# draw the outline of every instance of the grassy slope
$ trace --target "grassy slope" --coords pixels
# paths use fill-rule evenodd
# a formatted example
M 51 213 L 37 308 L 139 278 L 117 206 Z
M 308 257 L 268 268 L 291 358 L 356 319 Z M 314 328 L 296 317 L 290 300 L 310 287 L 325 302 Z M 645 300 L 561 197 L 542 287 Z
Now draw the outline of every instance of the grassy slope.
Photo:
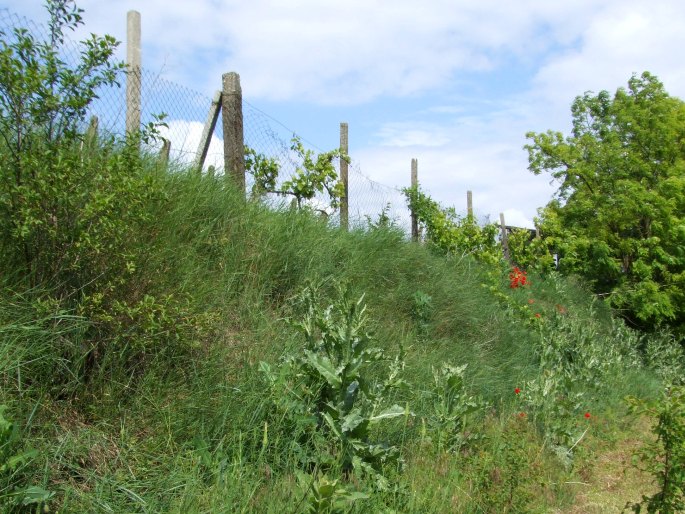
M 63 357 L 65 347 L 77 347 L 88 339 L 89 322 L 60 305 L 36 306 L 36 294 L 6 287 L 0 303 L 2 353 L 0 401 L 24 429 L 25 443 L 39 449 L 39 455 L 27 472 L 26 480 L 57 492 L 50 506 L 61 512 L 295 512 L 303 495 L 296 482 L 291 456 L 282 452 L 285 435 L 268 426 L 269 445 L 262 447 L 266 415 L 272 405 L 257 367 L 260 360 L 273 362 L 302 343 L 283 319 L 291 314 L 289 299 L 310 280 L 325 278 L 347 281 L 358 294 L 365 293 L 378 343 L 393 353 L 402 345 L 406 351 L 406 375 L 413 387 L 393 400 L 410 403 L 417 417 L 389 426 L 383 434 L 401 443 L 406 465 L 404 473 L 390 473 L 399 488 L 361 503 L 358 511 L 447 512 L 549 511 L 572 504 L 579 472 L 596 455 L 610 450 L 617 420 L 623 416 L 619 398 L 636 384 L 649 395 L 654 380 L 641 373 L 626 377 L 610 397 L 595 399 L 586 455 L 581 451 L 574 469 L 565 470 L 548 450 L 534 423 L 517 417 L 513 389 L 538 373 L 532 349 L 539 337 L 534 325 L 519 321 L 483 285 L 485 271 L 468 258 L 447 260 L 389 230 L 339 232 L 315 217 L 286 209 L 272 211 L 255 204 L 246 204 L 216 181 L 177 174 L 163 179 L 167 199 L 157 205 L 141 253 L 146 258 L 134 278 L 141 293 L 178 298 L 202 326 L 184 345 L 187 351 L 146 355 L 146 366 L 131 373 L 113 366 L 88 380 L 51 380 L 53 374 L 78 376 L 79 360 Z M 468 363 L 467 386 L 492 404 L 473 427 L 487 438 L 467 452 L 457 455 L 438 452 L 421 437 L 420 418 L 432 408 L 424 393 L 432 381 L 432 368 L 444 362 Z M 590 303 L 587 293 L 569 281 L 533 279 L 533 287 L 516 298 L 522 303 L 534 295 L 535 309 L 551 319 L 560 304 L 571 315 L 608 327 L 608 313 Z M 419 337 L 412 311 L 417 291 L 432 297 L 427 337 Z M 43 359 L 48 369 L 30 363 Z

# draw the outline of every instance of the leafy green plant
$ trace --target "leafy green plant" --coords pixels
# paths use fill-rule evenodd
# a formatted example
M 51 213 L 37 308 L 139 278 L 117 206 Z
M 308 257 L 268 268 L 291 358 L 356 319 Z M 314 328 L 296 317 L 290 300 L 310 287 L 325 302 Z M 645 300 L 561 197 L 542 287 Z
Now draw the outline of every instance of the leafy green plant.
M 2 116 L 0 123 L 0 132 L 10 154 L 18 185 L 27 177 L 22 166 L 36 145 L 53 144 L 63 140 L 70 140 L 78 137 L 78 129 L 92 100 L 97 98 L 97 88 L 114 85 L 125 64 L 112 61 L 118 42 L 111 36 L 100 37 L 93 35 L 83 41 L 81 63 L 71 68 L 61 58 L 66 31 L 72 31 L 82 24 L 82 9 L 77 8 L 73 0 L 47 0 L 46 7 L 49 15 L 48 30 L 48 39 L 39 42 L 26 28 L 15 28 L 12 37 L 3 36 L 0 46 L 0 109 Z
M 421 342 L 427 340 L 431 318 L 434 310 L 431 296 L 421 291 L 417 291 L 413 296 L 412 315 L 417 328 L 418 338 Z
M 435 201 L 417 187 L 403 190 L 411 210 L 426 230 L 428 240 L 444 253 L 461 255 L 470 253 L 480 260 L 492 264 L 496 264 L 502 259 L 502 254 L 496 239 L 498 228 L 493 224 L 487 224 L 482 227 L 478 225 L 475 218 L 471 214 L 461 219 L 453 208 L 443 208 Z
M 149 231 L 154 206 L 165 201 L 158 163 L 141 149 L 141 143 L 151 143 L 158 135 L 163 115 L 123 138 L 97 138 L 93 133 L 82 135 L 87 109 L 102 87 L 116 86 L 125 66 L 113 59 L 118 43 L 110 36 L 93 36 L 82 42 L 79 61 L 71 65 L 63 60 L 67 32 L 77 29 L 82 23 L 81 12 L 72 0 L 48 0 L 46 4 L 49 16 L 48 37 L 42 41 L 22 27 L 0 42 L 0 222 L 0 255 L 16 272 L 16 283 L 35 288 L 38 303 L 55 300 L 65 312 L 77 312 L 88 321 L 88 334 L 79 355 L 65 347 L 62 358 L 88 364 L 82 368 L 88 373 L 100 362 L 113 341 L 122 337 L 113 335 L 112 329 L 134 332 L 133 326 L 142 316 L 141 307 L 150 309 L 147 292 L 149 279 L 141 277 L 139 270 L 150 257 L 147 252 L 154 238 Z M 142 329 L 148 340 L 156 330 L 158 342 L 164 339 L 162 333 L 177 324 L 181 315 L 171 322 L 168 316 L 164 323 L 151 324 Z M 126 308 L 132 315 L 136 309 L 140 316 L 129 315 L 129 323 L 116 326 L 108 318 L 122 318 Z M 139 344 L 136 349 L 138 357 L 156 345 Z
M 38 454 L 36 450 L 23 450 L 19 448 L 20 436 L 14 424 L 4 417 L 6 406 L 0 404 L 0 507 L 23 506 L 44 504 L 55 494 L 36 486 L 28 486 L 20 485 L 21 474 L 23 470 Z
M 337 462 L 345 474 L 355 471 L 373 478 L 378 488 L 385 488 L 389 485 L 382 473 L 383 466 L 400 461 L 397 446 L 372 442 L 372 427 L 389 419 L 407 415 L 406 409 L 397 405 L 383 406 L 390 391 L 402 385 L 400 374 L 404 366 L 402 355 L 389 360 L 382 349 L 372 346 L 373 338 L 367 331 L 368 320 L 363 296 L 353 301 L 349 288 L 337 287 L 337 301 L 325 308 L 320 306 L 319 286 L 308 286 L 299 296 L 298 300 L 304 311 L 303 319 L 292 323 L 304 339 L 304 346 L 299 354 L 288 356 L 275 373 L 264 361 L 260 366 L 270 384 L 277 406 L 284 416 L 294 417 L 293 426 L 307 427 L 308 439 L 303 442 L 308 445 L 317 434 L 334 445 L 328 449 L 333 462 Z M 373 378 L 372 367 L 377 368 L 384 362 L 389 362 L 384 378 L 377 380 Z
M 655 406 L 631 396 L 627 400 L 633 414 L 647 415 L 657 420 L 652 432 L 658 437 L 655 441 L 642 448 L 638 455 L 641 469 L 651 473 L 655 478 L 659 491 L 651 496 L 643 495 L 642 502 L 626 505 L 639 514 L 644 506 L 648 513 L 674 514 L 685 510 L 685 386 L 672 386 L 665 389 L 659 402 Z
M 99 343 L 93 345 L 91 358 L 99 365 L 106 365 L 109 372 L 113 369 L 123 370 L 130 376 L 133 370 L 141 371 L 152 357 L 164 355 L 171 357 L 188 355 L 195 345 L 194 341 L 201 340 L 212 313 L 196 314 L 190 311 L 186 301 L 171 295 L 161 297 L 145 294 L 140 298 L 133 296 L 127 299 L 109 298 L 100 292 L 82 299 L 77 309 L 93 323 L 91 332 L 99 335 Z
M 584 436 L 581 424 L 584 420 L 583 412 L 587 412 L 583 408 L 587 400 L 585 392 L 578 389 L 572 379 L 564 373 L 554 369 L 542 369 L 539 376 L 525 383 L 521 389 L 520 398 L 524 404 L 522 408 L 524 413 L 539 423 L 551 448 L 565 466 L 570 467 L 573 461 L 573 450 Z
M 267 193 L 272 193 L 284 196 L 293 196 L 298 208 L 303 207 L 305 201 L 313 199 L 317 193 L 326 193 L 328 197 L 332 208 L 337 208 L 341 197 L 344 193 L 344 185 L 338 177 L 334 163 L 335 159 L 349 160 L 348 156 L 344 155 L 340 149 L 324 152 L 317 155 L 312 150 L 306 149 L 299 137 L 293 136 L 291 143 L 291 149 L 295 154 L 299 163 L 292 177 L 278 185 L 280 166 L 276 160 L 268 157 L 250 148 L 246 148 L 245 157 L 246 171 L 254 177 L 252 196 L 257 198 Z
M 60 57 L 66 31 L 75 29 L 82 23 L 81 12 L 71 0 L 49 0 L 46 5 L 49 14 L 48 39 L 40 41 L 25 28 L 15 29 L 12 37 L 3 37 L 0 43 L 0 192 L 0 233 L 6 248 L 28 268 L 33 278 L 45 278 L 46 267 L 57 259 L 57 266 L 64 265 L 56 254 L 66 243 L 56 236 L 77 223 L 73 209 L 82 200 L 73 188 L 82 177 L 74 172 L 78 167 L 79 128 L 83 121 L 88 106 L 97 95 L 98 88 L 115 84 L 123 65 L 112 61 L 118 43 L 110 36 L 99 38 L 94 35 L 82 42 L 82 60 L 75 66 L 69 66 Z M 70 194 L 76 197 L 67 203 Z
M 549 244 L 550 240 L 537 236 L 533 237 L 530 230 L 526 229 L 514 229 L 508 235 L 508 247 L 511 261 L 522 268 L 531 269 L 541 272 L 553 270 L 555 266 L 553 251 Z
M 304 491 L 305 497 L 304 512 L 314 514 L 341 514 L 349 511 L 353 504 L 359 500 L 368 499 L 370 495 L 360 492 L 352 492 L 340 485 L 338 479 L 331 480 L 326 475 L 312 477 L 301 472 L 297 472 L 298 483 Z
M 673 335 L 667 332 L 659 332 L 661 333 L 649 334 L 644 337 L 643 350 L 645 365 L 654 371 L 661 379 L 665 384 L 685 385 L 685 346 L 679 343 Z
M 469 395 L 465 389 L 464 376 L 467 365 L 455 367 L 444 362 L 441 368 L 433 368 L 434 387 L 431 393 L 433 404 L 433 410 L 427 420 L 427 427 L 430 432 L 434 443 L 439 451 L 459 451 L 471 440 L 477 438 L 473 433 L 467 433 L 467 422 L 470 415 L 482 411 L 486 408 L 486 403 L 477 397 Z
M 396 224 L 397 220 L 396 218 L 391 218 L 389 213 L 391 208 L 391 204 L 387 203 L 381 210 L 376 220 L 373 220 L 371 216 L 367 215 L 365 216 L 368 229 L 372 231 L 375 230 L 380 230 L 398 228 Z
M 477 462 L 473 471 L 476 490 L 480 504 L 484 506 L 486 512 L 528 512 L 534 497 L 528 489 L 533 478 L 535 466 L 531 466 L 531 459 L 527 454 L 530 442 L 530 431 L 528 419 L 517 416 L 505 424 L 490 446 L 483 449 L 472 457 Z
M 245 145 L 244 153 L 245 157 L 245 168 L 246 172 L 252 175 L 254 179 L 251 191 L 251 195 L 253 199 L 261 198 L 264 194 L 277 191 L 277 182 L 280 172 L 280 165 L 276 159 L 268 157 Z
M 567 314 L 561 314 L 556 311 L 539 324 L 540 339 L 535 351 L 540 373 L 534 378 L 526 382 L 518 394 L 532 417 L 540 423 L 554 450 L 567 465 L 571 465 L 574 448 L 584 436 L 587 427 L 588 403 L 595 397 L 606 393 L 624 374 L 626 370 L 638 366 L 640 361 L 636 348 L 635 339 L 622 323 L 614 325 L 609 333 L 600 331 L 597 325 Z

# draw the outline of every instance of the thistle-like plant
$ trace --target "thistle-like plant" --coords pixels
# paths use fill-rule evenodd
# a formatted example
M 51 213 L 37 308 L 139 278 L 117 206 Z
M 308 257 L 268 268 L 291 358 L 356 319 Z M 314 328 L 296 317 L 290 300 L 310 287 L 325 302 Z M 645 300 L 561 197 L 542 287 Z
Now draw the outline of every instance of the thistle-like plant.
M 302 337 L 303 346 L 299 354 L 288 356 L 275 372 L 269 365 L 261 362 L 261 367 L 271 385 L 278 409 L 291 419 L 291 426 L 300 426 L 309 437 L 323 436 L 321 440 L 330 441 L 329 453 L 346 474 L 355 471 L 372 476 L 380 489 L 388 486 L 382 472 L 383 465 L 400 460 L 397 446 L 373 442 L 372 427 L 383 421 L 408 414 L 404 408 L 398 405 L 386 406 L 388 392 L 404 383 L 399 376 L 404 366 L 402 354 L 390 359 L 381 348 L 373 346 L 374 338 L 367 330 L 368 319 L 363 296 L 353 300 L 349 288 L 337 287 L 338 298 L 334 303 L 322 308 L 318 286 L 309 286 L 297 297 L 297 302 L 304 310 L 303 318 L 291 323 Z M 376 379 L 370 368 L 380 369 L 382 363 L 387 363 L 383 379 Z
M 433 369 L 434 381 L 434 388 L 432 392 L 433 400 L 433 411 L 428 420 L 434 442 L 440 451 L 457 451 L 467 443 L 470 437 L 466 431 L 468 416 L 483 409 L 487 406 L 484 401 L 471 395 L 465 390 L 464 375 L 467 365 L 457 367 L 443 362 L 441 368 Z

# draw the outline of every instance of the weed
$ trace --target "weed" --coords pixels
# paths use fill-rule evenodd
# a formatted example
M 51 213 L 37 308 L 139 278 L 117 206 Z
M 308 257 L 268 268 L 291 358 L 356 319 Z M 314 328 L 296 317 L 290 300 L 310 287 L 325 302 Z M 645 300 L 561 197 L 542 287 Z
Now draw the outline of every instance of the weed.
M 432 392 L 433 402 L 433 411 L 427 419 L 429 430 L 434 443 L 439 451 L 460 451 L 468 442 L 477 438 L 474 432 L 467 432 L 467 421 L 470 415 L 484 410 L 488 406 L 484 401 L 467 393 L 464 384 L 464 375 L 467 365 L 457 367 L 444 363 L 441 367 L 433 369 L 434 383 L 434 388 Z
M 0 404 L 0 506 L 12 507 L 45 504 L 55 494 L 36 486 L 27 486 L 23 484 L 23 472 L 33 459 L 38 455 L 37 451 L 32 449 L 24 450 L 20 448 L 20 435 L 15 425 L 4 417 L 6 406 Z
M 412 316 L 415 322 L 417 329 L 418 340 L 424 342 L 427 340 L 429 331 L 431 318 L 433 313 L 432 297 L 422 291 L 418 291 L 413 295 Z
M 659 402 L 654 406 L 630 396 L 628 400 L 633 414 L 646 414 L 657 419 L 652 431 L 657 437 L 656 441 L 646 446 L 639 452 L 638 457 L 643 470 L 650 472 L 654 477 L 658 486 L 658 492 L 651 496 L 643 496 L 642 502 L 626 505 L 639 514 L 645 506 L 648 513 L 671 514 L 685 510 L 685 386 L 672 386 L 666 388 Z
M 298 483 L 303 492 L 305 497 L 304 512 L 314 514 L 341 514 L 349 511 L 350 507 L 356 502 L 360 500 L 368 499 L 370 495 L 359 492 L 351 492 L 345 487 L 339 485 L 339 480 L 335 479 L 333 480 L 324 475 L 316 476 L 311 476 L 298 471 L 297 475 Z
M 319 286 L 309 286 L 298 296 L 305 313 L 302 320 L 292 323 L 303 337 L 305 343 L 301 353 L 287 357 L 275 373 L 264 361 L 260 366 L 270 384 L 276 406 L 283 415 L 289 417 L 293 426 L 300 427 L 300 434 L 308 434 L 303 442 L 311 445 L 313 436 L 336 444 L 328 450 L 346 475 L 354 470 L 374 478 L 377 487 L 384 489 L 389 485 L 382 473 L 383 466 L 399 462 L 399 449 L 392 445 L 371 442 L 371 428 L 380 422 L 405 415 L 405 409 L 397 405 L 383 407 L 389 392 L 403 383 L 399 376 L 404 365 L 401 355 L 389 360 L 380 348 L 372 346 L 373 338 L 366 330 L 367 320 L 363 297 L 352 301 L 350 290 L 338 286 L 336 302 L 326 308 L 320 307 Z M 390 361 L 383 380 L 375 380 L 371 374 L 371 366 Z

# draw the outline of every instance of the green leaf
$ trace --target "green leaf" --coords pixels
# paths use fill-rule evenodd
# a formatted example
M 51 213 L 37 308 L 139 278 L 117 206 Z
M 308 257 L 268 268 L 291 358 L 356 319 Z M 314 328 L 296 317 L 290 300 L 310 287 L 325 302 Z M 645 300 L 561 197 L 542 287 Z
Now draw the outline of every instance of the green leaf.
M 317 370 L 320 374 L 332 387 L 337 388 L 342 387 L 342 379 L 340 376 L 340 372 L 327 356 L 319 354 L 309 351 L 305 351 L 305 358 L 308 363 Z
M 40 504 L 44 503 L 48 501 L 53 497 L 55 493 L 48 491 L 37 486 L 30 486 L 22 491 L 21 494 L 22 498 L 21 503 L 24 506 L 35 504 Z
M 344 400 L 343 405 L 345 412 L 349 412 L 353 408 L 354 404 L 359 392 L 359 382 L 355 379 L 348 387 L 346 391 Z
M 366 421 L 366 418 L 361 415 L 361 411 L 358 409 L 354 409 L 354 410 L 342 418 L 342 422 L 341 427 L 343 433 L 352 432 L 358 427 Z
M 405 409 L 396 404 L 386 409 L 379 414 L 375 416 L 369 417 L 369 422 L 374 423 L 381 421 L 385 419 L 389 419 L 405 415 Z
M 28 463 L 31 459 L 35 458 L 38 454 L 37 450 L 32 449 L 17 455 L 12 456 L 11 455 L 7 461 L 7 469 L 12 470 L 16 469 L 19 466 Z
M 343 434 L 340 429 L 338 425 L 329 413 L 323 413 L 323 417 L 329 427 L 334 433 L 338 438 L 339 440 L 343 440 Z

